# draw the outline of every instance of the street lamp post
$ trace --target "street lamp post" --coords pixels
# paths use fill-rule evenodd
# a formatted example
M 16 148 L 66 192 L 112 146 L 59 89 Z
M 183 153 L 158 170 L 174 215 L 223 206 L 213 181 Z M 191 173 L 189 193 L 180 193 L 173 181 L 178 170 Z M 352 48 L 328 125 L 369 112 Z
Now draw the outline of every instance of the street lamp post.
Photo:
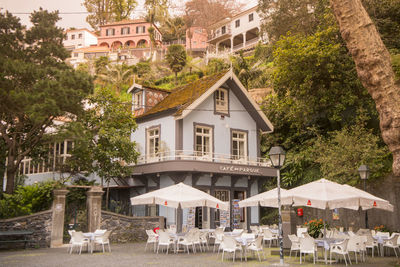
M 358 170 L 360 177 L 363 181 L 364 191 L 366 191 L 366 181 L 369 177 L 370 171 L 369 173 L 369 169 L 367 165 L 361 165 Z M 367 229 L 369 228 L 368 223 L 368 218 L 367 209 L 365 212 L 365 226 Z
M 280 248 L 280 265 L 284 265 L 283 244 L 283 240 L 282 219 L 281 204 L 280 183 L 280 168 L 283 166 L 285 158 L 285 152 L 281 147 L 277 146 L 276 147 L 272 147 L 270 151 L 269 152 L 269 157 L 271 161 L 273 167 L 277 169 L 277 184 L 278 200 L 279 220 L 279 224 L 278 228 L 279 234 L 278 240 Z

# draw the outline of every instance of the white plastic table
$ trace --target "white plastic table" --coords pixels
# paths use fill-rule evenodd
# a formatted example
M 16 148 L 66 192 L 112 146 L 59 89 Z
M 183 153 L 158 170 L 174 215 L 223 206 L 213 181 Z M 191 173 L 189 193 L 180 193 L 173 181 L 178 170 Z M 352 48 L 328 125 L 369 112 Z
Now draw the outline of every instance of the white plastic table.
M 83 236 L 87 237 L 88 238 L 89 238 L 91 249 L 91 253 L 93 253 L 93 249 L 95 237 L 98 237 L 103 235 L 104 234 L 100 234 L 92 232 L 86 232 L 88 233 L 83 233 Z
M 343 241 L 345 239 L 331 238 L 324 238 L 320 239 L 315 239 L 315 242 L 318 247 L 323 247 L 324 251 L 324 260 L 325 264 L 328 264 L 327 253 L 327 252 L 330 248 L 331 244 L 333 244 L 338 243 Z M 318 261 L 318 258 L 317 259 Z

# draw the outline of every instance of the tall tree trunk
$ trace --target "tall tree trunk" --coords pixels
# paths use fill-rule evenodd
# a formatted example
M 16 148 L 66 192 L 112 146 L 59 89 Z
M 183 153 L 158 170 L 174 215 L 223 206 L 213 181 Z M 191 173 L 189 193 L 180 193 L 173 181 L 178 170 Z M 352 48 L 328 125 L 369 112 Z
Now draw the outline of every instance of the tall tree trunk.
M 17 170 L 17 169 L 14 165 L 14 163 L 8 163 L 7 166 L 6 175 L 7 173 L 6 191 L 7 194 L 11 194 L 14 192 L 15 182 L 15 178 Z M 10 157 L 7 159 L 10 160 Z
M 395 76 L 391 66 L 390 54 L 383 43 L 377 30 L 363 6 L 360 0 L 331 0 L 331 5 L 339 25 L 341 34 L 355 62 L 359 79 L 372 97 L 375 102 L 380 118 L 380 127 L 383 139 L 388 146 L 393 155 L 393 172 L 396 176 L 400 176 L 400 88 L 399 84 L 395 84 Z
M 106 197 L 106 201 L 105 206 L 106 210 L 109 210 L 109 185 L 110 181 L 108 179 L 107 184 Z

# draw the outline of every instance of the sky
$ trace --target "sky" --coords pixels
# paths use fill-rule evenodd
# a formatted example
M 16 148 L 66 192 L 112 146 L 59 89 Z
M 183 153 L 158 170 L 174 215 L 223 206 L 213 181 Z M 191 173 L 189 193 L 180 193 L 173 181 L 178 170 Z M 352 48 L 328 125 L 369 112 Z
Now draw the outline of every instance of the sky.
M 21 18 L 21 24 L 31 26 L 29 18 L 29 14 L 34 10 L 37 10 L 41 7 L 50 11 L 59 10 L 61 19 L 57 24 L 59 26 L 63 28 L 68 28 L 72 27 L 79 28 L 85 28 L 92 29 L 86 22 L 86 17 L 87 15 L 85 7 L 83 5 L 84 0 L 0 0 L 0 7 L 2 11 L 6 10 Z M 138 0 L 138 5 L 135 10 L 134 17 L 139 17 L 145 13 L 143 5 L 144 0 Z M 173 14 L 178 12 L 183 6 L 186 0 L 172 0 L 174 7 L 171 13 Z M 241 2 L 245 3 L 248 8 L 255 6 L 257 4 L 257 0 L 241 0 Z M 17 14 L 19 13 L 28 13 L 26 14 Z

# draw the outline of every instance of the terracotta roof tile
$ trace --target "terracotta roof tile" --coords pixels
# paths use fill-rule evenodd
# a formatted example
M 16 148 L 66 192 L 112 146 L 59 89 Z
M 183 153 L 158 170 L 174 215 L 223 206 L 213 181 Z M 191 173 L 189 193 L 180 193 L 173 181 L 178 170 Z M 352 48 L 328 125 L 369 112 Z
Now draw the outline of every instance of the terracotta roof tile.
M 141 23 L 147 23 L 146 20 L 142 19 L 136 19 L 132 20 L 124 20 L 112 23 L 109 23 L 104 25 L 100 25 L 100 27 L 103 27 L 115 25 L 134 24 Z
M 175 89 L 162 101 L 160 102 L 148 111 L 139 117 L 144 117 L 148 115 L 172 109 L 177 109 L 176 115 L 181 115 L 183 110 L 191 104 L 211 87 L 227 73 L 227 71 L 223 71 L 214 75 L 204 77 L 191 83 Z

